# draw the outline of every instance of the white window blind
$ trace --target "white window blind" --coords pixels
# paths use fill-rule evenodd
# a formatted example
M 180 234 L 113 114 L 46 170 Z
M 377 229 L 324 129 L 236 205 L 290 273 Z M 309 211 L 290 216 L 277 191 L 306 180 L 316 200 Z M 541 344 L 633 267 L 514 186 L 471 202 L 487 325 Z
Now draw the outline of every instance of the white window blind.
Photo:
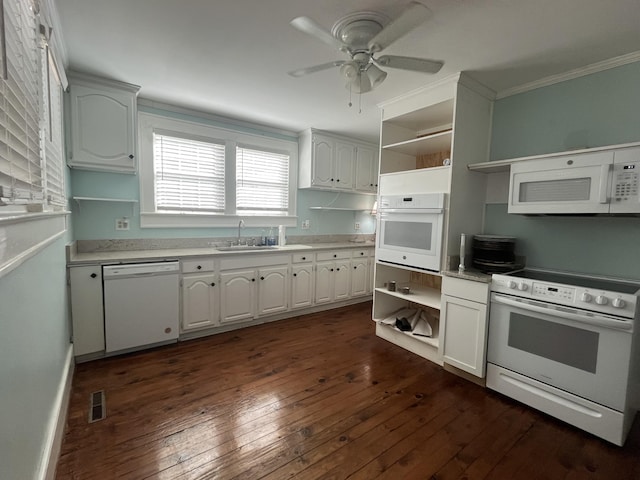
M 48 205 L 65 206 L 64 169 L 62 118 L 62 84 L 54 61 L 46 44 L 42 48 L 43 82 L 43 136 L 45 172 L 45 189 Z
M 289 154 L 273 152 L 247 147 L 237 146 L 236 151 L 236 208 L 239 214 L 286 215 L 288 211 L 289 193 Z
M 225 204 L 225 143 L 215 143 L 153 133 L 154 155 L 155 189 L 156 211 L 162 211 L 224 212 Z
M 0 0 L 1 13 L 3 17 L 2 42 L 2 56 L 0 88 L 0 177 L 1 201 L 5 203 L 41 203 L 43 199 L 43 186 L 40 143 L 40 59 L 38 25 L 34 4 L 29 0 Z

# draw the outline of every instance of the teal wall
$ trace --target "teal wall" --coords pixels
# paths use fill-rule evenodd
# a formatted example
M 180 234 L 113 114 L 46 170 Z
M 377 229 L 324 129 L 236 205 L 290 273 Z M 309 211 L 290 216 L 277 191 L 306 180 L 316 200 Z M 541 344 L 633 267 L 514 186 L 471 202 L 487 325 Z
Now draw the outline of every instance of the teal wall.
M 61 378 L 65 370 L 70 334 L 66 286 L 66 263 L 64 249 L 67 239 L 61 238 L 8 274 L 0 279 L 0 478 L 8 480 L 20 480 L 34 478 L 40 463 L 50 418 Z
M 79 240 L 114 239 L 123 238 L 164 238 L 221 237 L 233 236 L 237 234 L 237 229 L 223 228 L 140 228 L 139 204 L 105 202 L 83 201 L 80 203 L 72 202 L 74 239 Z M 287 235 L 312 235 L 374 233 L 374 218 L 364 212 L 320 211 L 310 210 L 309 207 L 318 206 L 350 207 L 354 206 L 371 207 L 375 199 L 374 196 L 306 190 L 297 190 L 297 206 L 298 226 L 307 218 L 310 222 L 310 229 L 287 228 Z M 77 170 L 71 170 L 71 190 L 73 196 L 105 198 L 122 198 L 140 200 L 138 175 L 118 174 Z M 208 119 L 142 106 L 138 110 L 203 123 L 297 142 L 297 138 L 219 122 Z M 122 217 L 130 217 L 130 231 L 115 231 L 115 220 Z M 242 236 L 260 236 L 263 228 L 245 228 Z M 361 224 L 361 229 L 356 232 L 355 227 L 356 220 Z M 276 231 L 278 223 L 275 219 L 273 225 Z
M 623 66 L 498 100 L 494 106 L 491 159 L 495 160 L 584 148 L 640 141 L 640 62 Z M 514 235 L 518 237 L 518 253 L 527 256 L 527 266 L 610 276 L 640 279 L 640 256 L 637 250 L 640 243 L 640 217 L 568 217 L 508 215 L 506 205 L 486 205 L 484 232 Z
M 491 150 L 491 159 L 495 160 L 578 149 L 640 141 L 640 62 L 630 64 L 501 99 L 495 102 L 494 108 Z

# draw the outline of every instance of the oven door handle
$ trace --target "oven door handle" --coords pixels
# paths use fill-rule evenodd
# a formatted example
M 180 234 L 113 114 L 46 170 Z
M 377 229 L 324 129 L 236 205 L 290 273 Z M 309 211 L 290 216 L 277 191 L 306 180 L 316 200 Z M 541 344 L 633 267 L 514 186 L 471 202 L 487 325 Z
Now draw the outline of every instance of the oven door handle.
M 443 214 L 443 208 L 417 208 L 413 209 L 401 208 L 385 208 L 383 209 L 378 209 L 382 217 L 386 217 L 390 213 L 413 214 Z
M 527 310 L 563 318 L 585 324 L 619 330 L 630 330 L 634 327 L 631 322 L 613 319 L 600 316 L 589 316 L 578 313 L 570 313 L 562 311 L 552 307 L 547 308 L 536 305 L 529 301 L 508 298 L 494 294 L 491 298 L 494 302 Z

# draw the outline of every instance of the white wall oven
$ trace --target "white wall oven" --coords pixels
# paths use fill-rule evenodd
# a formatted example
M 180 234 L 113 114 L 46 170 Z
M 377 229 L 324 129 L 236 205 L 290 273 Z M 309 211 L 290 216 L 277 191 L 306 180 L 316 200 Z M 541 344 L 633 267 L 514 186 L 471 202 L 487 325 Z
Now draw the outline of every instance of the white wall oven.
M 493 275 L 492 287 L 488 353 L 487 386 L 618 445 L 623 445 L 637 407 L 634 389 L 630 388 L 633 376 L 635 326 L 640 285 L 629 283 L 543 271 L 527 270 L 511 274 Z
M 511 167 L 508 213 L 525 214 L 640 214 L 640 147 L 626 148 L 586 153 L 562 155 L 516 162 Z
M 441 261 L 445 193 L 429 193 L 410 195 L 384 195 L 380 197 L 378 211 L 377 247 L 376 252 L 378 262 L 409 267 L 427 271 L 440 271 Z

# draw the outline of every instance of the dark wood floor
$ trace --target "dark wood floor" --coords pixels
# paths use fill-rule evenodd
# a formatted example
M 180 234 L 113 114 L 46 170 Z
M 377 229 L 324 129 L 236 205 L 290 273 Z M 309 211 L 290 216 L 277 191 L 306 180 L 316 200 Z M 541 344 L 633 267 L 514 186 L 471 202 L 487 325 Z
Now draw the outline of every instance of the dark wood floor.
M 619 448 L 444 371 L 439 367 L 375 336 L 368 303 L 268 324 L 135 354 L 78 365 L 75 373 L 67 429 L 57 473 L 57 479 L 289 479 L 510 479 L 640 479 L 640 426 L 637 420 L 625 447 Z M 105 390 L 107 419 L 88 424 L 88 404 L 91 391 Z

